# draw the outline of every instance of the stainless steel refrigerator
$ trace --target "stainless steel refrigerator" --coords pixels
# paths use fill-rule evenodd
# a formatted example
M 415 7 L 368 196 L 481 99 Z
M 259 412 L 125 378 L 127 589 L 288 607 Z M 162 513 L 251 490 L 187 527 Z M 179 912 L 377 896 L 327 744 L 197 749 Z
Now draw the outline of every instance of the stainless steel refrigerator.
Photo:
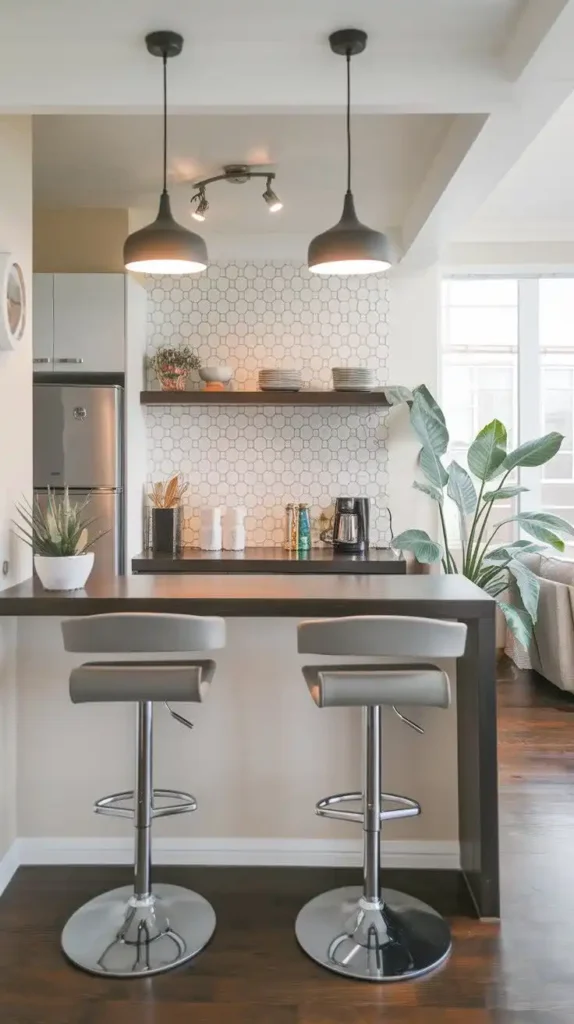
M 89 529 L 92 535 L 104 530 L 109 532 L 95 545 L 96 567 L 112 573 L 124 572 L 123 486 L 122 445 L 123 389 L 118 386 L 36 383 L 33 389 L 33 477 L 35 496 L 42 502 L 46 501 L 48 486 L 58 492 L 67 484 L 72 499 L 80 500 L 91 494 L 85 511 L 86 517 L 95 521 Z

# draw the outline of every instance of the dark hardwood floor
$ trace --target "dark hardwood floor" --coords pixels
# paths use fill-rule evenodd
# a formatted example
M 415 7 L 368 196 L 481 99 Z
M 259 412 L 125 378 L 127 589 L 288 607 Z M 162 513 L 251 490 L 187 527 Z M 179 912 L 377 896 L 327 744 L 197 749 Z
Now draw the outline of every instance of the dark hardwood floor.
M 163 879 L 196 886 L 214 902 L 219 920 L 215 941 L 190 967 L 145 981 L 123 982 L 95 978 L 69 967 L 59 952 L 59 933 L 66 918 L 85 898 L 128 879 L 124 868 L 22 868 L 0 901 L 0 1024 L 487 1024 L 574 1024 L 574 698 L 506 664 L 500 670 L 499 698 L 503 925 L 453 917 L 454 953 L 444 969 L 419 982 L 383 986 L 347 981 L 318 968 L 299 951 L 293 935 L 293 919 L 300 904 L 314 892 L 341 883 L 341 873 L 328 870 L 240 869 L 160 869 Z M 401 884 L 393 872 L 392 884 Z

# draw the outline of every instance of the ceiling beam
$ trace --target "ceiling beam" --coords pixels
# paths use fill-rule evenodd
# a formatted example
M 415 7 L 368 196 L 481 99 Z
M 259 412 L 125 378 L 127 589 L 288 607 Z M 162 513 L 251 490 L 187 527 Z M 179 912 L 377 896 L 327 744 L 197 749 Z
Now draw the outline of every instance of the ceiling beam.
M 301 45 L 294 64 L 292 51 L 279 43 L 264 47 L 247 43 L 238 45 L 223 41 L 205 46 L 169 65 L 169 103 L 171 113 L 189 114 L 282 113 L 316 114 L 341 112 L 345 99 L 344 68 L 322 47 Z M 76 51 L 48 54 L 31 43 L 24 48 L 6 49 L 0 62 L 0 113 L 13 114 L 94 113 L 158 113 L 161 97 L 159 70 L 146 52 L 124 54 L 120 47 L 103 76 L 100 49 L 83 43 Z M 447 114 L 488 112 L 512 98 L 512 84 L 498 66 L 473 59 L 433 54 L 401 53 L 380 59 L 374 50 L 353 64 L 353 108 L 357 113 L 388 114 Z M 305 75 L 297 73 L 303 66 L 310 70 Z
M 437 259 L 442 249 L 476 212 L 574 89 L 574 63 L 565 66 L 564 55 L 574 40 L 574 0 L 531 0 L 518 23 L 514 34 L 501 57 L 501 64 L 507 76 L 513 79 L 512 98 L 481 118 L 477 115 L 456 117 L 403 220 L 402 233 L 403 262 L 407 265 L 424 265 Z

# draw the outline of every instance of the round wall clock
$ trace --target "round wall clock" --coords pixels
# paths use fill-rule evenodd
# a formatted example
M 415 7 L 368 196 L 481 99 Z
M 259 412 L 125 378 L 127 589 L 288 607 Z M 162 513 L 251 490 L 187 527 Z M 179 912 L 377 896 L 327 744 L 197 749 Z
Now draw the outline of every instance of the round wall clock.
M 20 266 L 9 253 L 2 253 L 0 257 L 0 350 L 13 350 L 23 333 L 26 321 L 26 291 L 23 273 Z

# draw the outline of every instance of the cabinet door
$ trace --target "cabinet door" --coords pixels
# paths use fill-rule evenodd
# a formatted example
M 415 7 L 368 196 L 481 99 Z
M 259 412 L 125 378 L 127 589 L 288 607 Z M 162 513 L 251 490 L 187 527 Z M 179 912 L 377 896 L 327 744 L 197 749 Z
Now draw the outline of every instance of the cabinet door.
M 54 279 L 54 369 L 67 372 L 124 372 L 125 326 L 125 279 L 123 274 L 55 274 Z
M 41 371 L 53 371 L 54 347 L 54 274 L 35 273 L 33 277 L 33 312 L 32 321 L 33 343 L 33 357 L 34 369 Z

